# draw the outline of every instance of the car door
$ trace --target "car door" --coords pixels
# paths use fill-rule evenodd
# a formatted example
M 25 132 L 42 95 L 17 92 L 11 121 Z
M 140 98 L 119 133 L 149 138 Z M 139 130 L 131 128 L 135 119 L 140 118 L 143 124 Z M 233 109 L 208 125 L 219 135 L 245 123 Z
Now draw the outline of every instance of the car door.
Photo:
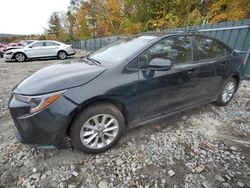
M 44 48 L 44 52 L 46 56 L 57 56 L 58 48 L 59 48 L 59 44 L 51 41 L 43 43 L 45 44 Z
M 28 57 L 30 58 L 43 57 L 44 55 L 44 43 L 42 42 L 37 42 L 33 43 L 31 45 L 27 46 L 25 50 L 24 50 Z
M 199 74 L 197 75 L 201 81 L 200 83 L 201 93 L 201 97 L 206 98 L 211 100 L 215 99 L 217 94 L 220 90 L 224 82 L 223 80 L 227 73 L 229 68 L 230 57 L 230 53 L 222 44 L 215 40 L 210 38 L 207 38 L 203 36 L 195 36 L 196 41 L 195 45 L 194 45 L 197 52 L 197 57 L 195 57 L 196 61 L 195 62 L 201 66 L 200 69 Z
M 177 111 L 194 104 L 201 102 L 199 91 L 200 81 L 197 77 L 198 72 L 197 65 L 193 62 L 192 43 L 189 37 L 185 36 L 173 36 L 162 40 L 156 44 L 138 58 L 140 71 L 139 69 L 140 88 L 139 86 L 141 118 L 144 121 L 169 113 Z M 148 67 L 149 62 L 156 58 L 161 58 L 171 60 L 173 64 L 169 70 L 159 71 L 150 70 Z

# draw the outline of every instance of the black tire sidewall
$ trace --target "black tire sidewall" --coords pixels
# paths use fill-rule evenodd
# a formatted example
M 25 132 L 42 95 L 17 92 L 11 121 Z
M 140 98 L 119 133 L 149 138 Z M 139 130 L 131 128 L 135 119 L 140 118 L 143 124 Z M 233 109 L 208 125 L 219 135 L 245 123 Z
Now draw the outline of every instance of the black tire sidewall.
M 101 103 L 93 105 L 87 108 L 81 112 L 77 116 L 73 122 L 70 128 L 70 135 L 71 141 L 74 147 L 85 153 L 94 154 L 100 153 L 106 151 L 110 148 L 115 145 L 122 136 L 126 129 L 124 118 L 121 112 L 113 105 L 109 103 L 103 102 L 105 103 Z M 97 114 L 109 114 L 115 117 L 118 122 L 119 129 L 116 138 L 107 146 L 103 148 L 97 149 L 93 149 L 89 148 L 82 144 L 80 137 L 80 135 L 81 129 L 85 122 Z
M 220 106 L 225 106 L 232 100 L 237 89 L 237 81 L 232 77 L 230 78 L 225 82 L 221 91 L 216 101 L 216 104 Z M 229 101 L 225 102 L 224 102 L 222 98 L 223 92 L 225 88 L 225 86 L 230 82 L 234 82 L 235 86 L 235 87 L 233 95 Z

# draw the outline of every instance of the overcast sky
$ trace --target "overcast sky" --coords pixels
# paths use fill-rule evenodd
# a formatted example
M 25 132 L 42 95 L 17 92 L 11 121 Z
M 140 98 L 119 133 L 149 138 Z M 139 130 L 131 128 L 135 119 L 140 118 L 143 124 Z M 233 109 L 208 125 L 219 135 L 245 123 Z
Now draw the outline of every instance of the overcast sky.
M 0 0 L 0 33 L 19 34 L 40 34 L 44 32 L 44 28 L 47 27 L 49 18 L 53 11 L 57 11 L 61 12 L 62 11 L 66 11 L 69 4 L 70 0 Z

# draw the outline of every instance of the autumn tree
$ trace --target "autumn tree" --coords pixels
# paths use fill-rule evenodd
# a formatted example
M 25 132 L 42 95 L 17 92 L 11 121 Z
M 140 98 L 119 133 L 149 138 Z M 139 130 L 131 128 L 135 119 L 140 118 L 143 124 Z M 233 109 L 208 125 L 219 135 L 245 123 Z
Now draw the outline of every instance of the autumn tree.
M 168 28 L 182 27 L 194 25 L 200 25 L 204 23 L 213 23 L 230 20 L 237 20 L 250 17 L 250 5 L 249 0 L 173 0 L 169 1 L 165 0 L 71 0 L 70 5 L 66 14 L 58 13 L 53 13 L 50 18 L 49 23 L 49 28 L 46 37 L 61 40 L 81 40 L 91 38 L 116 35 L 125 34 L 133 34 L 146 31 L 159 31 Z
M 87 2 L 83 2 L 76 15 L 76 33 L 75 37 L 78 39 L 85 39 L 89 37 L 90 35 L 90 29 L 88 21 L 88 15 L 90 8 L 90 4 Z
M 218 0 L 212 4 L 211 8 L 208 14 L 209 23 L 215 23 L 220 21 L 237 20 L 245 18 L 250 18 L 250 4 L 249 0 Z

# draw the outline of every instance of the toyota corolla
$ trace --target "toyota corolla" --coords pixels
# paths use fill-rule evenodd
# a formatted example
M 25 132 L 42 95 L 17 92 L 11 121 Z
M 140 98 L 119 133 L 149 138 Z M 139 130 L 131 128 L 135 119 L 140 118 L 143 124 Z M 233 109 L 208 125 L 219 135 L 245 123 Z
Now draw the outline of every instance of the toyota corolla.
M 213 102 L 221 106 L 227 105 L 230 101 L 240 84 L 243 63 L 241 58 L 227 45 L 216 39 L 200 35 L 190 34 L 150 34 L 130 37 L 114 43 L 82 58 L 77 62 L 65 62 L 47 67 L 38 71 L 24 80 L 14 88 L 9 104 L 9 109 L 17 129 L 17 138 L 21 143 L 42 146 L 67 147 L 70 143 L 76 148 L 87 153 L 97 153 L 105 151 L 112 147 L 118 141 L 128 128 L 132 128 L 194 107 Z

